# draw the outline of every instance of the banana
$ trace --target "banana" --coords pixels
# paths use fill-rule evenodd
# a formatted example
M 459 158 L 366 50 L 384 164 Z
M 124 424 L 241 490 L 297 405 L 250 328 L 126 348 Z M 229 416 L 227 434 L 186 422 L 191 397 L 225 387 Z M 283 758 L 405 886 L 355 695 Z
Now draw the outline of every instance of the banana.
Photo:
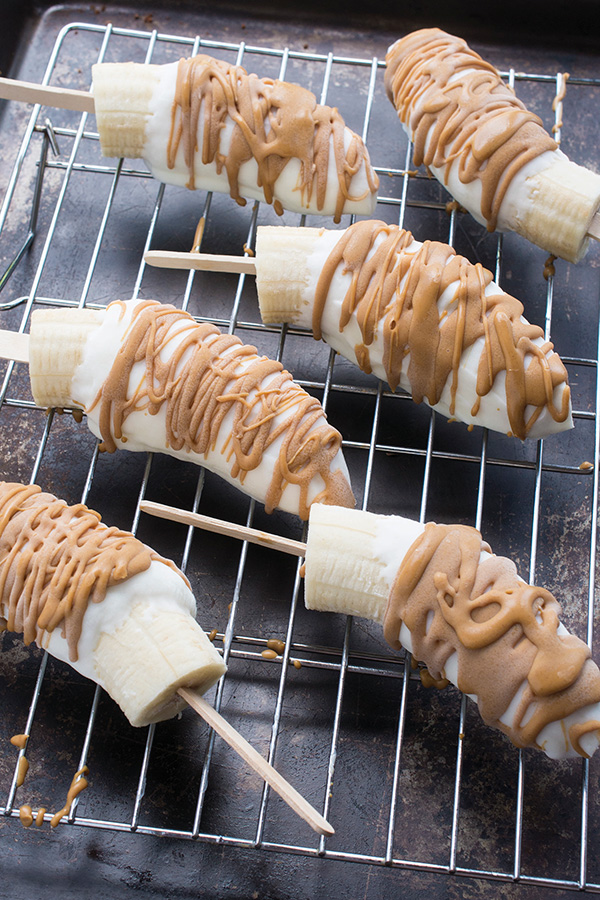
M 29 344 L 30 380 L 33 395 L 39 405 L 45 408 L 75 406 L 71 396 L 71 387 L 74 375 L 83 360 L 84 351 L 88 337 L 97 330 L 102 320 L 102 312 L 81 307 L 75 310 L 67 309 L 36 310 L 33 318 L 32 335 Z
M 307 608 L 358 616 L 383 624 L 387 604 L 396 571 L 396 561 L 403 558 L 412 543 L 424 528 L 417 523 L 397 516 L 385 518 L 386 529 L 381 528 L 382 516 L 361 510 L 354 510 L 351 517 L 346 516 L 344 508 L 329 506 L 322 516 L 318 511 L 311 513 L 306 555 L 305 578 L 305 601 Z M 380 549 L 384 541 L 394 563 L 389 565 Z
M 280 227 L 258 226 L 255 245 L 256 284 L 261 317 L 264 324 L 278 324 L 282 323 L 311 325 L 312 299 L 318 275 L 311 271 L 308 265 L 330 235 L 331 249 L 339 238 L 339 232 L 318 228 L 279 226 Z
M 306 519 L 312 502 L 355 505 L 339 432 L 329 425 L 319 401 L 300 388 L 280 363 L 258 356 L 255 348 L 244 344 L 235 336 L 222 334 L 214 324 L 198 324 L 188 313 L 151 301 L 116 301 L 98 313 L 74 308 L 33 312 L 30 341 L 30 378 L 35 401 L 39 406 L 77 407 L 86 411 L 88 426 L 110 453 L 118 447 L 135 451 L 157 451 L 204 466 L 264 504 L 268 512 L 278 507 Z
M 331 216 L 338 222 L 342 214 L 372 214 L 379 182 L 362 139 L 346 127 L 337 109 L 318 105 L 312 92 L 295 85 L 250 75 L 240 66 L 233 66 L 204 55 L 161 66 L 130 63 L 101 63 L 92 67 L 94 100 L 102 154 L 108 156 L 143 158 L 154 177 L 165 183 L 226 193 L 243 206 L 247 199 L 265 201 L 280 215 L 285 210 Z
M 160 67 L 156 65 L 143 65 L 131 63 L 104 63 L 93 66 L 93 82 L 94 104 L 102 154 L 107 157 L 143 158 L 146 128 L 153 114 L 151 108 L 152 98 L 160 82 Z
M 504 732 L 516 746 L 539 748 L 552 758 L 591 756 L 600 744 L 600 673 L 586 644 L 568 633 L 559 620 L 560 606 L 548 591 L 525 584 L 510 560 L 495 556 L 476 529 L 465 526 L 425 525 L 400 517 L 327 507 L 315 507 L 311 510 L 305 560 L 305 602 L 307 609 L 350 614 L 382 623 L 385 638 L 394 649 L 404 648 L 426 666 L 435 682 L 449 681 L 476 702 L 485 723 Z
M 188 610 L 173 609 L 171 603 L 149 605 L 146 600 L 131 607 L 128 617 L 114 632 L 101 631 L 93 654 L 94 678 L 118 704 L 133 726 L 141 726 L 171 718 L 187 706 L 186 702 L 176 693 L 180 687 L 191 688 L 203 694 L 225 674 L 226 668 L 218 652 Z
M 261 316 L 265 323 L 286 322 L 311 329 L 316 339 L 323 338 L 332 348 L 367 372 L 385 380 L 393 391 L 399 386 L 446 417 L 523 438 L 540 438 L 573 427 L 567 371 L 540 328 L 526 322 L 521 303 L 498 288 L 489 271 L 458 256 L 450 246 L 436 242 L 418 243 L 408 231 L 374 220 L 363 220 L 342 231 L 308 228 L 258 227 L 256 242 L 256 280 Z
M 102 524 L 99 515 L 81 504 L 72 507 L 36 486 L 0 482 L 0 614 L 10 631 L 22 632 L 26 644 L 34 642 L 104 688 L 120 707 L 134 727 L 170 718 L 187 705 L 176 692 L 182 686 L 204 693 L 227 671 L 221 656 L 195 620 L 196 604 L 186 578 L 173 564 L 154 553 L 130 534 Z
M 539 117 L 530 112 L 502 80 L 496 69 L 469 48 L 464 40 L 434 28 L 414 32 L 394 43 L 386 54 L 385 87 L 406 132 L 414 144 L 414 165 L 424 164 L 464 208 L 490 231 L 514 231 L 555 256 L 578 263 L 587 251 L 592 220 L 600 207 L 600 176 L 568 159 L 544 128 Z

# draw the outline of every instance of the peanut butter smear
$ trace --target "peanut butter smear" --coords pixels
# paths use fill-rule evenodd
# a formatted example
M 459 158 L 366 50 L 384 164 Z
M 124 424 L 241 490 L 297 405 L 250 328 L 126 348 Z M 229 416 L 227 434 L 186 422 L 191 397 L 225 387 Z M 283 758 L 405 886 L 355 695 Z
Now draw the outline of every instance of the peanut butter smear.
M 323 487 L 311 501 L 353 507 L 355 502 L 348 480 L 340 469 L 332 471 L 332 464 L 341 447 L 341 434 L 327 423 L 321 403 L 296 384 L 279 362 L 258 356 L 255 347 L 243 344 L 237 336 L 224 334 L 212 323 L 196 323 L 192 316 L 169 305 L 148 301 L 138 305 L 110 372 L 91 408 L 100 403 L 99 424 L 104 450 L 115 451 L 116 441 L 123 439 L 123 424 L 133 410 L 147 410 L 151 416 L 166 408 L 166 446 L 178 452 L 183 449 L 206 457 L 209 451 L 220 450 L 231 463 L 230 474 L 242 484 L 248 472 L 258 467 L 271 446 L 279 444 L 264 501 L 267 512 L 277 508 L 287 484 L 300 486 L 299 515 L 307 520 L 310 506 L 308 495 L 313 479 L 320 477 Z M 136 363 L 143 362 L 144 374 L 130 386 L 131 371 Z M 226 418 L 231 427 L 220 431 Z
M 199 152 L 203 165 L 216 164 L 218 174 L 226 172 L 232 197 L 240 206 L 246 203 L 239 190 L 239 173 L 243 164 L 254 158 L 258 167 L 257 186 L 263 190 L 265 202 L 272 204 L 280 216 L 284 210 L 274 195 L 276 180 L 290 160 L 297 159 L 301 165 L 295 190 L 299 190 L 303 206 L 308 206 L 314 194 L 318 211 L 323 209 L 330 170 L 330 147 L 332 151 L 338 187 L 334 221 L 339 222 L 346 201 L 357 202 L 376 192 L 379 182 L 361 137 L 352 133 L 347 147 L 344 122 L 337 109 L 319 105 L 311 92 L 297 85 L 247 74 L 245 69 L 204 55 L 179 61 L 167 154 L 169 168 L 173 168 L 179 147 L 183 149 L 184 160 L 189 172 L 188 188 L 195 188 L 194 162 Z M 368 187 L 362 194 L 353 196 L 350 192 L 351 180 L 364 164 Z M 220 149 L 223 132 L 229 120 L 234 124 L 227 152 Z
M 148 568 L 157 555 L 129 533 L 101 524 L 99 515 L 82 504 L 70 506 L 48 493 L 42 492 L 39 486 L 0 482 L 0 609 L 6 618 L 9 631 L 22 632 L 25 644 L 35 641 L 40 647 L 45 647 L 45 638 L 56 628 L 60 628 L 69 648 L 69 657 L 73 662 L 78 659 L 77 647 L 83 620 L 88 604 L 101 602 L 110 586 L 117 584 Z
M 496 69 L 468 47 L 465 41 L 434 28 L 419 30 L 400 40 L 389 49 L 386 59 L 385 86 L 402 122 L 407 128 L 414 143 L 414 164 L 443 169 L 446 185 L 451 166 L 457 162 L 459 181 L 467 184 L 479 179 L 481 185 L 481 213 L 490 232 L 495 230 L 500 207 L 511 181 L 526 163 L 547 151 L 554 151 L 559 146 L 544 129 L 540 118 L 529 111 L 502 80 Z
M 384 636 L 393 648 L 400 649 L 399 635 L 402 622 L 410 630 L 413 656 L 424 662 L 435 680 L 445 678 L 445 665 L 456 652 L 459 690 L 476 696 L 483 721 L 503 731 L 518 747 L 537 746 L 537 737 L 545 726 L 600 700 L 600 671 L 590 658 L 589 646 L 573 635 L 558 632 L 560 606 L 549 591 L 529 585 L 519 578 L 511 560 L 493 555 L 477 530 L 467 526 L 429 524 L 405 555 L 391 591 L 384 620 Z M 585 733 L 599 730 L 600 724 L 594 720 L 570 726 L 567 736 L 576 752 L 586 755 L 579 742 Z M 500 720 L 519 691 L 523 691 L 509 722 Z
M 354 314 L 364 342 L 354 349 L 361 370 L 371 373 L 369 348 L 381 332 L 383 341 L 383 364 L 390 389 L 397 389 L 404 359 L 410 354 L 407 373 L 414 402 L 426 401 L 432 406 L 439 402 L 449 376 L 451 380 L 451 415 L 454 411 L 461 355 L 479 339 L 484 339 L 475 386 L 478 399 L 470 412 L 476 417 L 480 398 L 490 391 L 499 372 L 506 372 L 506 406 L 512 434 L 523 439 L 545 409 L 556 422 L 566 421 L 571 404 L 566 369 L 548 341 L 539 346 L 533 340 L 544 336 L 541 328 L 522 320 L 523 306 L 518 300 L 498 289 L 498 293 L 486 295 L 486 288 L 494 280 L 490 271 L 456 254 L 450 246 L 428 240 L 415 251 L 407 252 L 414 240 L 410 232 L 374 219 L 357 222 L 345 231 L 326 261 L 318 281 L 314 302 L 312 327 L 315 338 L 321 339 L 321 321 L 334 274 L 339 267 L 352 278 L 342 306 L 338 329 L 342 332 Z M 441 312 L 437 303 L 450 285 L 456 285 L 453 302 Z M 554 389 L 565 384 L 559 407 L 554 404 Z

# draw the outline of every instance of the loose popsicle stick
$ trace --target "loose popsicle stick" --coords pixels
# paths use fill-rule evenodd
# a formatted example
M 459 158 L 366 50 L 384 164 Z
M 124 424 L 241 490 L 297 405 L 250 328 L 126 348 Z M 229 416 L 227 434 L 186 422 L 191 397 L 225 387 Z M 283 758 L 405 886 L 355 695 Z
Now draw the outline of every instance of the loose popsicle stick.
M 296 789 L 273 767 L 198 693 L 183 687 L 177 690 L 181 697 L 243 758 L 282 798 L 315 832 L 326 835 L 334 835 L 334 830 L 324 817 L 320 815 Z
M 0 329 L 0 358 L 20 362 L 29 363 L 29 335 L 25 333 L 8 331 Z
M 83 91 L 21 81 L 2 77 L 0 81 L 0 99 L 15 100 L 33 104 L 40 104 L 45 106 L 82 112 L 95 113 L 95 108 L 93 95 Z
M 256 274 L 256 263 L 252 257 L 231 255 L 198 253 L 194 252 L 156 251 L 147 251 L 144 255 L 144 261 L 151 266 L 163 268 L 228 272 L 239 274 Z
M 219 519 L 161 504 L 151 501 L 144 501 L 140 503 L 140 511 L 162 518 L 243 540 L 296 556 L 303 557 L 306 551 L 306 543 L 286 538 L 256 529 L 224 521 Z

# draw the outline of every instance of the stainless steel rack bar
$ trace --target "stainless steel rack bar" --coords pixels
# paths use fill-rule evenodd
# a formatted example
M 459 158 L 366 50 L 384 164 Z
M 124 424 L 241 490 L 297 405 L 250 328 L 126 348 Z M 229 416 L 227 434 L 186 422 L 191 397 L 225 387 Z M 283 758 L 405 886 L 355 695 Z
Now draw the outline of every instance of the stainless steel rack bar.
M 214 705 L 250 729 L 271 762 L 282 765 L 292 780 L 298 760 L 305 785 L 337 829 L 334 838 L 310 839 L 285 817 L 266 787 L 247 786 L 239 793 L 249 812 L 243 817 L 226 779 L 240 777 L 211 734 L 168 723 L 127 738 L 139 758 L 117 782 L 130 787 L 126 800 L 112 801 L 108 773 L 79 798 L 68 819 L 68 826 L 141 834 L 402 869 L 600 893 L 597 829 L 600 801 L 591 785 L 595 762 L 557 764 L 568 785 L 579 784 L 576 815 L 563 809 L 567 795 L 559 794 L 552 821 L 567 817 L 565 863 L 530 854 L 537 830 L 527 792 L 532 790 L 541 804 L 556 781 L 556 769 L 486 733 L 464 699 L 430 697 L 403 656 L 392 656 L 374 630 L 350 618 L 344 623 L 315 621 L 304 614 L 299 563 L 257 560 L 255 548 L 222 538 L 205 544 L 193 528 L 153 533 L 167 543 L 202 594 L 201 575 L 207 576 L 220 604 L 203 594 L 199 614 L 203 627 L 218 619 L 217 640 L 231 669 L 214 693 Z M 18 237 L 28 241 L 4 280 L 0 316 L 16 331 L 27 330 L 31 310 L 38 306 L 104 306 L 116 281 L 132 297 L 159 289 L 197 317 L 245 335 L 297 372 L 300 383 L 321 396 L 332 421 L 341 413 L 347 453 L 361 507 L 420 518 L 458 516 L 512 552 L 531 579 L 554 578 L 557 539 L 568 557 L 552 586 L 565 585 L 567 615 L 592 648 L 594 644 L 599 450 L 598 294 L 583 312 L 593 324 L 581 324 L 572 310 L 570 324 L 587 336 L 580 355 L 565 356 L 574 388 L 577 436 L 560 445 L 560 437 L 528 446 L 445 422 L 369 378 L 357 375 L 300 329 L 264 327 L 260 322 L 251 278 L 190 273 L 186 278 L 147 270 L 142 252 L 168 238 L 185 250 L 200 215 L 206 220 L 202 246 L 252 247 L 258 222 L 273 220 L 272 212 L 257 203 L 239 211 L 230 199 L 197 193 L 195 214 L 189 197 L 153 182 L 141 164 L 102 162 L 89 115 L 58 114 L 35 107 L 25 130 L 0 210 L 0 252 L 10 257 Z M 566 326 L 558 311 L 569 290 L 563 271 L 544 282 L 539 258 L 508 239 L 482 237 L 461 212 L 446 212 L 446 194 L 422 174 L 411 174 L 410 149 L 399 129 L 394 151 L 378 132 L 382 122 L 397 126 L 382 87 L 383 61 L 138 30 L 73 22 L 59 34 L 45 71 L 44 84 L 80 67 L 81 89 L 89 88 L 89 60 L 119 57 L 161 61 L 203 49 L 258 70 L 271 62 L 278 78 L 308 79 L 322 102 L 348 103 L 385 184 L 377 214 L 413 228 L 434 227 L 429 237 L 476 246 L 500 282 L 520 280 L 513 267 L 535 266 L 546 332 Z M 124 526 L 147 533 L 154 527 L 140 514 L 140 500 L 172 492 L 191 509 L 220 505 L 247 525 L 264 518 L 262 511 L 242 496 L 218 500 L 218 490 L 203 471 L 149 457 L 143 462 L 99 459 L 95 442 L 77 439 L 83 469 L 73 466 L 67 441 L 76 435 L 69 415 L 43 417 L 31 401 L 22 367 L 7 365 L 0 397 L 0 445 L 8 445 L 2 477 L 11 475 L 12 445 L 8 431 L 18 415 L 31 433 L 16 467 L 24 478 L 68 485 L 73 499 L 87 499 L 108 516 L 119 508 L 119 491 L 127 495 Z M 70 720 L 84 719 L 73 754 L 79 765 L 101 766 L 103 729 L 126 725 L 101 692 L 79 686 L 87 705 L 67 707 Z M 580 91 L 598 105 L 600 80 L 570 76 L 562 112 L 551 109 L 562 84 L 563 73 L 527 73 L 508 68 L 503 73 L 514 86 L 535 84 L 544 92 L 539 107 L 563 140 L 568 133 L 570 92 Z M 42 655 L 31 692 L 22 686 L 30 708 L 12 712 L 35 741 L 37 727 L 56 753 L 62 736 L 48 732 L 46 705 L 60 688 L 60 674 Z M 191 769 L 186 826 L 174 806 L 154 804 L 149 785 L 166 778 L 165 795 L 178 796 L 175 773 L 161 770 L 169 741 L 179 742 L 175 762 Z M 18 828 L 19 808 L 37 782 L 16 788 L 17 766 L 5 741 L 0 752 L 0 813 Z M 410 826 L 416 810 L 432 808 L 425 821 L 437 829 L 432 850 Z M 82 243 L 69 255 L 64 239 L 72 217 L 83 226 L 82 201 L 88 208 Z M 283 636 L 286 651 L 274 664 L 260 656 L 272 632 Z M 33 236 L 18 234 L 32 168 L 37 171 L 29 199 Z M 275 514 L 271 525 L 301 538 L 302 524 Z M 493 803 L 485 810 L 480 793 L 504 795 L 506 815 Z M 271 566 L 279 598 L 262 602 Z M 476 834 L 482 822 L 496 839 L 480 847 Z M 586 595 L 584 612 L 573 609 L 579 586 Z M 58 141 L 58 156 L 46 153 L 49 140 Z M 364 794 L 352 766 L 363 767 Z M 286 224 L 305 224 L 307 218 L 287 216 Z M 327 707 L 312 709 L 311 692 Z M 254 711 L 244 705 L 253 698 L 261 703 Z M 46 291 L 59 280 L 63 291 Z

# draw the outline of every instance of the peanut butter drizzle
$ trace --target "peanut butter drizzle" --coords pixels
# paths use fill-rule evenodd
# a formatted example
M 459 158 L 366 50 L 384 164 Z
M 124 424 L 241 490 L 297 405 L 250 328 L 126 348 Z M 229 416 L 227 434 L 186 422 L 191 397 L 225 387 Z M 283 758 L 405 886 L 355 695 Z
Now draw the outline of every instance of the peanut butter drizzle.
M 263 190 L 265 202 L 272 204 L 280 216 L 283 211 L 280 201 L 274 200 L 275 182 L 291 158 L 300 160 L 300 171 L 295 190 L 300 191 L 303 205 L 309 205 L 314 192 L 318 210 L 323 209 L 329 174 L 330 143 L 333 148 L 338 186 L 334 221 L 339 222 L 346 201 L 359 201 L 377 190 L 379 181 L 370 164 L 365 145 L 359 136 L 353 133 L 347 149 L 344 145 L 345 124 L 337 109 L 317 104 L 314 94 L 300 86 L 249 74 L 240 66 L 234 66 L 204 55 L 179 61 L 167 153 L 168 166 L 173 169 L 180 144 L 189 174 L 188 188 L 195 188 L 194 166 L 196 154 L 200 152 L 203 165 L 216 164 L 218 174 L 226 170 L 231 196 L 242 207 L 246 202 L 239 192 L 239 171 L 245 162 L 254 159 L 258 166 L 257 185 Z M 350 190 L 351 180 L 364 163 L 368 189 L 360 195 L 352 196 Z M 224 154 L 219 150 L 221 134 L 229 117 L 234 124 L 228 153 Z M 198 130 L 202 119 L 202 146 L 198 147 Z
M 489 555 L 481 561 L 481 551 L 490 551 L 475 528 L 457 525 L 429 525 L 405 555 L 389 597 L 384 622 L 384 637 L 393 648 L 400 649 L 399 635 L 402 622 L 410 629 L 413 655 L 424 662 L 434 679 L 443 679 L 445 665 L 454 653 L 458 655 L 457 685 L 462 692 L 476 695 L 483 721 L 505 732 L 516 746 L 538 746 L 536 739 L 546 724 L 563 719 L 582 707 L 600 701 L 600 671 L 590 658 L 589 646 L 573 635 L 558 634 L 560 605 L 548 591 L 521 581 L 511 560 Z M 583 733 L 599 729 L 598 721 L 571 726 L 568 736 L 576 752 L 585 755 L 579 743 Z M 523 683 L 525 688 L 510 726 L 499 721 Z
M 444 169 L 444 179 L 447 184 L 451 166 L 456 160 L 461 183 L 481 182 L 481 211 L 489 231 L 495 230 L 500 207 L 511 181 L 526 163 L 558 145 L 546 132 L 539 117 L 529 111 L 502 80 L 494 67 L 469 48 L 465 41 L 437 29 L 423 29 L 407 36 L 391 47 L 386 58 L 385 86 L 402 122 L 409 130 L 414 142 L 414 164 Z
M 117 584 L 148 568 L 157 555 L 129 533 L 101 524 L 99 515 L 82 504 L 70 506 L 48 493 L 43 493 L 39 486 L 0 482 L 0 608 L 6 617 L 8 630 L 23 633 L 25 645 L 35 640 L 42 648 L 48 635 L 59 626 L 68 644 L 70 660 L 78 660 L 77 647 L 83 620 L 88 604 L 101 602 L 110 586 Z
M 225 442 L 218 448 L 231 462 L 231 476 L 243 483 L 247 473 L 259 466 L 267 449 L 281 438 L 281 445 L 264 501 L 268 512 L 276 508 L 287 484 L 300 486 L 299 515 L 306 520 L 309 514 L 308 491 L 314 476 L 320 476 L 325 486 L 312 501 L 347 506 L 354 506 L 354 498 L 347 480 L 341 470 L 331 471 L 332 463 L 341 446 L 341 434 L 326 422 L 321 404 L 296 384 L 279 362 L 257 356 L 256 348 L 242 343 L 236 336 L 222 334 L 214 324 L 197 324 L 192 316 L 171 306 L 148 301 L 137 306 L 132 320 L 112 368 L 91 408 L 100 403 L 99 423 L 104 449 L 112 452 L 123 435 L 123 423 L 133 410 L 146 410 L 154 416 L 166 404 L 166 442 L 175 452 L 184 449 L 204 456 L 217 449 L 217 440 Z M 136 362 L 144 362 L 145 372 L 131 395 L 129 389 L 131 371 Z M 234 414 L 231 431 L 225 439 L 218 434 L 228 413 Z M 176 331 L 180 342 L 173 350 L 170 345 L 174 335 L 170 330 L 183 324 L 183 330 Z M 289 413 L 282 422 L 275 421 L 283 413 Z
M 84 777 L 88 772 L 88 767 L 85 766 L 75 773 L 68 791 L 64 807 L 54 814 L 50 822 L 52 828 L 56 828 L 64 816 L 68 815 L 75 800 L 82 791 L 88 787 L 88 780 Z
M 20 757 L 18 762 L 17 773 L 16 786 L 18 787 L 22 786 L 25 780 L 27 773 L 29 769 L 29 762 L 24 755 Z
M 546 356 L 554 347 L 549 341 L 540 346 L 532 342 L 544 334 L 539 327 L 520 320 L 524 308 L 518 300 L 502 292 L 486 297 L 485 290 L 494 276 L 479 264 L 472 264 L 446 244 L 427 241 L 415 252 L 405 252 L 413 241 L 412 233 L 376 220 L 359 221 L 345 231 L 326 261 L 316 287 L 312 326 L 315 339 L 321 339 L 321 322 L 332 280 L 339 266 L 353 277 L 340 313 L 339 328 L 341 333 L 354 314 L 364 342 L 354 349 L 361 370 L 371 373 L 369 350 L 381 327 L 383 335 L 383 363 L 390 388 L 396 390 L 405 356 L 411 354 L 407 372 L 414 402 L 425 400 L 433 407 L 440 399 L 446 382 L 451 375 L 451 411 L 454 415 L 460 359 L 464 351 L 482 337 L 485 343 L 479 362 L 476 387 L 478 398 L 471 415 L 478 415 L 479 399 L 490 391 L 499 372 L 506 371 L 506 402 L 511 432 L 523 440 L 545 408 L 556 421 L 563 422 L 569 414 L 570 390 L 565 386 L 560 407 L 554 405 L 553 392 L 556 386 L 567 382 L 567 373 L 558 355 Z M 441 315 L 437 305 L 443 291 L 456 282 L 455 301 Z
M 25 828 L 29 828 L 33 824 L 34 820 L 31 806 L 27 804 L 23 804 L 19 809 L 19 816 L 21 823 Z
M 555 113 L 556 121 L 552 128 L 552 133 L 555 137 L 557 144 L 560 144 L 560 133 L 563 123 L 562 118 L 563 106 L 563 102 L 566 92 L 568 79 L 570 78 L 570 73 L 567 72 L 563 73 L 559 73 L 557 77 L 557 92 L 553 100 L 552 109 Z
M 35 823 L 36 827 L 40 827 L 43 823 L 46 810 L 43 806 L 38 810 L 34 818 L 33 812 L 31 806 L 28 804 L 23 804 L 19 809 L 19 816 L 22 826 L 28 828 Z

